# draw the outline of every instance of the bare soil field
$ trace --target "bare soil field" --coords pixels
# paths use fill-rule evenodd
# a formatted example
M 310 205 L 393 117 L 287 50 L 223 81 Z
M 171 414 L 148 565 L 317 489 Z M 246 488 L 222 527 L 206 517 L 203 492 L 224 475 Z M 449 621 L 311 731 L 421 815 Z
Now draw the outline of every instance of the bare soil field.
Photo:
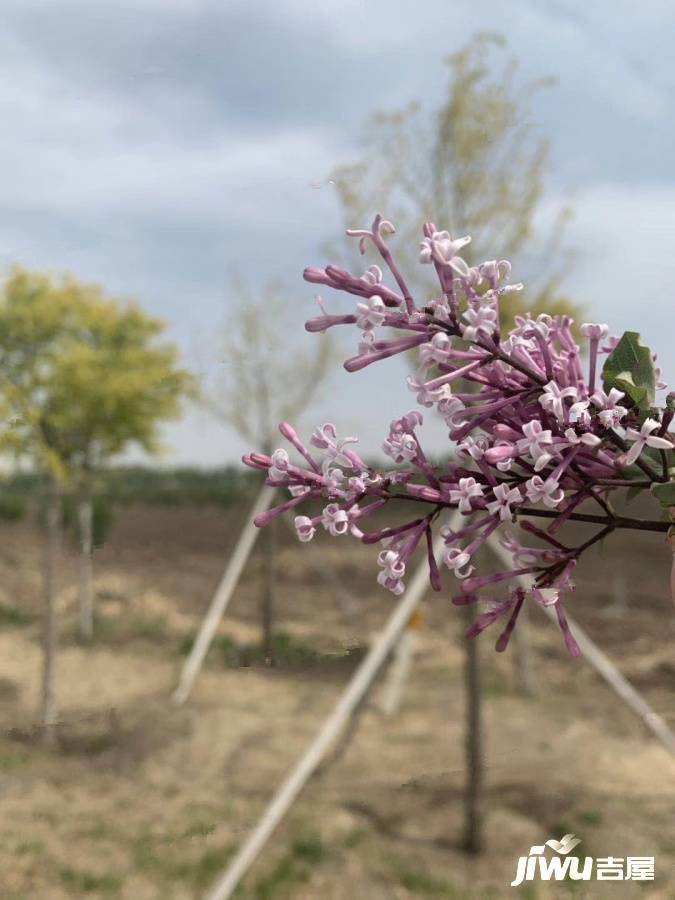
M 280 530 L 277 664 L 267 666 L 257 650 L 260 559 L 254 553 L 189 704 L 177 710 L 168 701 L 181 665 L 244 520 L 245 510 L 128 507 L 118 510 L 110 539 L 96 555 L 96 642 L 85 648 L 76 641 L 75 559 L 67 553 L 60 592 L 61 649 L 56 676 L 60 718 L 57 747 L 45 749 L 36 723 L 40 665 L 40 534 L 30 522 L 0 525 L 0 897 L 4 900 L 61 900 L 84 897 L 187 900 L 201 897 L 261 813 L 276 786 L 316 732 L 392 605 L 392 596 L 376 586 L 373 548 L 321 539 L 305 548 Z M 513 652 L 497 655 L 489 631 L 479 640 L 485 693 L 486 849 L 478 858 L 462 853 L 463 718 L 461 617 L 449 602 L 451 582 L 446 593 L 427 597 L 415 661 L 398 714 L 387 718 L 380 709 L 382 682 L 377 682 L 348 737 L 334 751 L 257 862 L 238 894 L 241 900 L 403 900 L 409 898 L 675 897 L 675 761 L 584 661 L 568 658 L 559 632 L 534 609 L 529 620 L 536 693 L 524 698 L 515 690 Z M 669 556 L 659 535 L 621 533 L 584 558 L 568 609 L 665 719 L 675 729 L 675 615 L 667 595 Z M 568 832 L 581 838 L 580 854 L 597 857 L 655 856 L 654 882 L 538 883 L 511 889 L 517 859 L 535 845 Z M 308 564 L 331 570 L 355 600 L 350 612 Z M 627 609 L 616 608 L 614 597 L 624 585 Z

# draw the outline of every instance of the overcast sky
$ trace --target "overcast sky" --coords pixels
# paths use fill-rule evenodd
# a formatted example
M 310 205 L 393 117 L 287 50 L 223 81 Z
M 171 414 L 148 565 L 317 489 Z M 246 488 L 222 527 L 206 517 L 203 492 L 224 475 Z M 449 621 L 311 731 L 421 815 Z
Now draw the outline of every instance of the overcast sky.
M 300 279 L 305 264 L 326 262 L 320 246 L 342 228 L 333 188 L 315 186 L 338 163 L 354 158 L 368 113 L 419 98 L 436 102 L 445 79 L 442 58 L 480 29 L 502 30 L 521 61 L 524 77 L 556 75 L 559 85 L 534 107 L 533 127 L 552 141 L 554 166 L 550 203 L 571 199 L 577 212 L 568 235 L 579 256 L 566 288 L 615 332 L 636 327 L 672 373 L 675 194 L 672 172 L 675 155 L 675 5 L 670 1 L 578 0 L 426 0 L 424 4 L 400 0 L 124 0 L 114 2 L 5 0 L 0 38 L 0 115 L 4 130 L 0 148 L 0 264 L 19 262 L 38 270 L 69 271 L 81 279 L 101 282 L 112 295 L 132 296 L 167 321 L 190 366 L 200 364 L 211 378 L 220 364 L 209 357 L 210 336 L 235 309 L 226 296 L 228 272 L 236 269 L 258 286 L 272 276 L 286 279 L 298 316 L 314 314 L 313 290 Z M 362 433 L 367 450 L 376 447 L 392 415 L 408 408 L 412 396 L 399 386 L 404 370 L 393 362 L 356 375 L 338 374 L 314 419 L 335 418 L 341 428 Z M 244 447 L 235 435 L 200 412 L 166 429 L 167 461 L 216 464 L 235 459 Z

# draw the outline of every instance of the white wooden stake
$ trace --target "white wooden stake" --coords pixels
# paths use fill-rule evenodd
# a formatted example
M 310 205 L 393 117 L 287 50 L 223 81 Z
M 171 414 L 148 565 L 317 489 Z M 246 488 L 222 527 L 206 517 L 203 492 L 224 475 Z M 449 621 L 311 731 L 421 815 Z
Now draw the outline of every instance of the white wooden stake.
M 182 705 L 187 699 L 201 668 L 217 629 L 260 531 L 253 523 L 253 518 L 271 507 L 276 491 L 264 485 L 246 519 L 245 524 L 223 576 L 219 584 L 182 671 L 178 686 L 172 696 L 172 702 L 176 705 Z
M 372 684 L 379 670 L 404 629 L 428 587 L 428 565 L 426 559 L 416 571 L 388 621 L 350 681 L 331 714 L 312 743 L 281 785 L 256 826 L 239 850 L 228 867 L 207 895 L 207 900 L 228 900 L 270 837 L 317 768 L 327 750 L 342 730 Z M 443 539 L 438 535 L 434 542 L 434 553 L 438 556 L 443 545 Z
M 675 754 L 675 736 L 662 717 L 657 714 L 614 665 L 606 655 L 573 619 L 566 613 L 567 620 L 582 653 L 585 658 L 616 693 L 640 718 L 644 724 L 671 753 Z M 487 543 L 494 554 L 509 568 L 512 564 L 510 553 L 492 536 Z M 552 607 L 540 607 L 549 619 L 557 623 L 557 615 Z M 522 575 L 517 580 L 526 588 L 530 583 Z
M 613 595 L 613 602 L 602 611 L 602 614 L 607 617 L 616 617 L 621 618 L 625 616 L 628 608 L 627 601 L 626 579 L 623 572 L 619 571 L 614 574 L 612 581 Z
M 386 682 L 384 687 L 381 705 L 382 712 L 387 716 L 391 716 L 398 712 L 404 688 L 409 676 L 416 648 L 417 640 L 416 634 L 411 628 L 407 628 L 397 643 L 393 653 L 393 658 Z

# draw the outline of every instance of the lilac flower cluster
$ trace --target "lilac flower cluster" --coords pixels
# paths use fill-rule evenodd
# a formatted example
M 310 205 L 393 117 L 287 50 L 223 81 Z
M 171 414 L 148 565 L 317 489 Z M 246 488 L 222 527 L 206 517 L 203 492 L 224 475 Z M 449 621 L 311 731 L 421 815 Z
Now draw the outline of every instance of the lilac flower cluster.
M 287 422 L 279 430 L 303 461 L 296 465 L 284 448 L 268 456 L 254 452 L 243 459 L 248 466 L 266 471 L 269 486 L 287 490 L 291 497 L 255 520 L 259 526 L 288 510 L 328 500 L 318 515 L 298 515 L 294 520 L 299 540 L 309 542 L 319 527 L 336 536 L 351 534 L 366 543 L 380 545 L 378 584 L 400 595 L 409 561 L 420 544 L 426 548 L 431 586 L 440 591 L 441 577 L 432 549 L 433 529 L 444 510 L 456 508 L 465 520 L 461 528 L 440 527 L 444 543 L 443 563 L 458 581 L 454 604 L 475 603 L 484 589 L 524 576 L 529 587 L 516 587 L 501 601 L 490 601 L 468 632 L 473 637 L 502 617 L 508 621 L 495 646 L 505 649 L 525 599 L 554 607 L 570 653 L 580 652 L 565 619 L 562 596 L 573 588 L 572 575 L 582 552 L 617 527 L 635 527 L 664 532 L 669 524 L 629 519 L 615 514 L 608 497 L 612 491 L 670 482 L 669 457 L 674 442 L 668 430 L 673 414 L 671 401 L 661 410 L 637 402 L 634 396 L 598 380 L 599 359 L 614 353 L 620 339 L 608 337 L 607 325 L 582 324 L 581 333 L 588 343 L 587 378 L 569 317 L 521 316 L 506 335 L 500 321 L 500 298 L 523 287 L 509 282 L 511 265 L 503 259 L 470 266 L 460 254 L 471 238 L 454 238 L 430 224 L 424 225 L 419 262 L 434 267 L 440 287 L 436 298 L 418 308 L 385 240 L 395 228 L 377 215 L 371 229 L 347 232 L 358 238 L 362 253 L 371 241 L 391 274 L 396 287 L 386 285 L 381 267 L 372 264 L 360 277 L 336 266 L 306 269 L 304 279 L 357 297 L 356 310 L 335 316 L 326 312 L 305 324 L 309 332 L 323 332 L 336 325 L 355 325 L 360 333 L 358 352 L 344 363 L 350 373 L 416 348 L 420 366 L 407 382 L 420 408 L 434 408 L 447 424 L 455 450 L 449 462 L 433 465 L 423 450 L 419 431 L 424 418 L 417 408 L 392 422 L 382 449 L 396 467 L 379 471 L 368 465 L 354 449 L 355 437 L 339 438 L 333 425 L 325 424 L 312 433 L 309 448 Z M 478 550 L 498 530 L 514 561 L 510 570 L 477 575 L 474 562 Z M 403 524 L 365 532 L 365 520 L 389 504 L 412 501 L 413 517 Z M 567 547 L 556 534 L 570 518 L 603 526 L 581 546 Z M 514 521 L 544 546 L 526 547 L 506 529 Z M 597 515 L 578 511 L 588 500 L 598 507 Z M 546 529 L 535 526 L 529 519 L 538 517 L 552 520 Z M 397 338 L 379 328 L 402 332 Z

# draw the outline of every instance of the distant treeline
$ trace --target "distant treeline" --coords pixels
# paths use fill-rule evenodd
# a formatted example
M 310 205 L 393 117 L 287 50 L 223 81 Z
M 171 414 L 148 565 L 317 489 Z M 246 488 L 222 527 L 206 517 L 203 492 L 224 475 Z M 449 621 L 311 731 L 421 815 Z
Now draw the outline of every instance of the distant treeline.
M 151 505 L 182 506 L 197 506 L 209 504 L 227 507 L 250 498 L 261 478 L 237 465 L 230 465 L 220 468 L 207 470 L 198 468 L 184 467 L 172 469 L 158 469 L 141 466 L 118 466 L 97 472 L 96 496 L 100 505 L 111 506 L 117 504 L 140 503 Z M 31 505 L 41 508 L 47 485 L 44 475 L 30 473 L 17 473 L 0 481 L 0 519 L 19 520 Z

